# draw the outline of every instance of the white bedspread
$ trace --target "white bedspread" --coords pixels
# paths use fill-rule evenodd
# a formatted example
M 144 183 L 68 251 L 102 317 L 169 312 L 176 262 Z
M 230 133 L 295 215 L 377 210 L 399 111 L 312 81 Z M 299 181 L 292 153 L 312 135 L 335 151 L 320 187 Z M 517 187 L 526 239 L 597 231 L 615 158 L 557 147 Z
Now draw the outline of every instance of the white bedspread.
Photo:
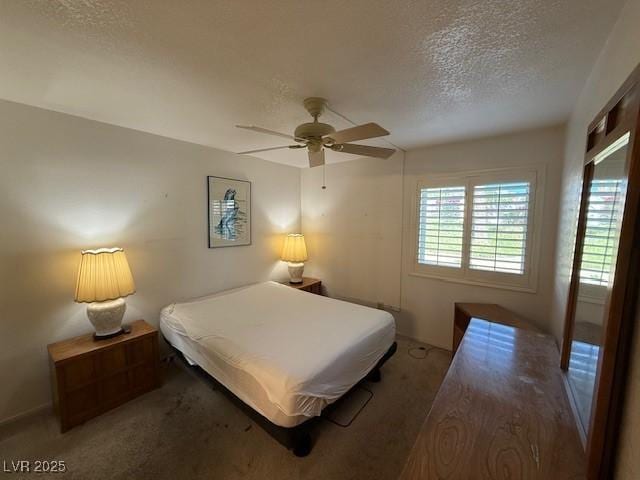
M 395 335 L 395 324 L 392 316 L 387 312 L 304 292 L 273 282 L 266 282 L 185 303 L 178 303 L 165 308 L 162 313 L 162 320 L 174 330 L 178 329 L 196 345 L 199 354 L 209 355 L 220 364 L 220 360 L 249 375 L 261 386 L 269 400 L 286 416 L 317 416 L 327 404 L 339 398 L 371 370 L 393 343 Z M 225 384 L 229 389 L 245 400 L 248 395 L 236 386 Z

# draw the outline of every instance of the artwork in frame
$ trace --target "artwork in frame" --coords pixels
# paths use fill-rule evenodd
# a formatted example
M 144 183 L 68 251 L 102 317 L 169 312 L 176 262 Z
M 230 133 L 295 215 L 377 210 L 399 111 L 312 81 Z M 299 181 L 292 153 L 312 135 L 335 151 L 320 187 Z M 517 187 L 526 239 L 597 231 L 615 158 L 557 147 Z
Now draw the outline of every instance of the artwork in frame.
M 212 176 L 207 176 L 208 190 L 208 248 L 249 245 L 251 244 L 251 182 Z

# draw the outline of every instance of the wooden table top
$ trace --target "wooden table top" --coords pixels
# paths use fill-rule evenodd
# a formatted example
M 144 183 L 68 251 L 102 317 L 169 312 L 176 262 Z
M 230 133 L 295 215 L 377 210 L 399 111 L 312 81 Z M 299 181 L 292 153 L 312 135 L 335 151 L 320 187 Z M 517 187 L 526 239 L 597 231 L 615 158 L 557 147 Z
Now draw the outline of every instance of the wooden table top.
M 92 333 L 83 335 L 48 345 L 49 354 L 53 362 L 55 363 L 86 354 L 124 342 L 135 339 L 148 334 L 156 332 L 158 330 L 143 320 L 137 320 L 129 324 L 131 328 L 131 332 L 106 339 L 94 340 Z
M 302 289 L 314 284 L 322 282 L 321 281 L 321 280 L 310 277 L 302 277 L 303 281 L 300 283 L 292 283 L 287 281 L 281 283 L 284 285 L 299 289 Z
M 541 331 L 529 321 L 516 315 L 512 312 L 496 304 L 480 303 L 455 303 L 455 308 L 463 311 L 469 317 L 477 318 L 522 329 L 536 331 Z
M 535 332 L 472 318 L 445 379 L 433 403 L 430 413 L 424 423 L 401 476 L 402 480 L 430 479 L 467 480 L 501 479 L 544 480 L 585 479 L 585 457 L 559 368 L 559 355 L 552 337 Z

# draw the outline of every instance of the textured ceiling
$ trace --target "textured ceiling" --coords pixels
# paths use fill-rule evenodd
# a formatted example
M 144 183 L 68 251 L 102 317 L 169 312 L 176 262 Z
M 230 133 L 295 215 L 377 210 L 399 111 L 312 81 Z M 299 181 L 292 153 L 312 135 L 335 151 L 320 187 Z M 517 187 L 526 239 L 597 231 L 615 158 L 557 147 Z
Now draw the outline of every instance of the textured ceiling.
M 280 139 L 234 129 L 233 124 L 252 124 L 287 132 L 309 118 L 300 103 L 307 96 L 326 96 L 334 109 L 359 123 L 376 121 L 393 133 L 388 139 L 405 149 L 565 121 L 594 61 L 621 8 L 623 0 L 360 0 L 290 1 L 50 0 L 0 0 L 0 98 L 16 101 L 162 135 L 234 151 L 281 145 Z M 262 158 L 302 166 L 307 165 L 303 151 L 287 151 L 263 153 Z M 340 129 L 350 125 L 332 113 L 323 119 Z M 341 156 L 330 152 L 328 162 Z

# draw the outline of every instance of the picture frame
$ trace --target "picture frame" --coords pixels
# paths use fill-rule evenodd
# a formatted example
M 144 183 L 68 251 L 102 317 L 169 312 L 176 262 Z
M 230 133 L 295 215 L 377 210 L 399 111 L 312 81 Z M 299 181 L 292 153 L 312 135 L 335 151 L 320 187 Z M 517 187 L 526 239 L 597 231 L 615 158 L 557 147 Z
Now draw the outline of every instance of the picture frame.
M 213 176 L 207 176 L 208 248 L 214 248 L 251 245 L 251 182 L 242 180 Z

